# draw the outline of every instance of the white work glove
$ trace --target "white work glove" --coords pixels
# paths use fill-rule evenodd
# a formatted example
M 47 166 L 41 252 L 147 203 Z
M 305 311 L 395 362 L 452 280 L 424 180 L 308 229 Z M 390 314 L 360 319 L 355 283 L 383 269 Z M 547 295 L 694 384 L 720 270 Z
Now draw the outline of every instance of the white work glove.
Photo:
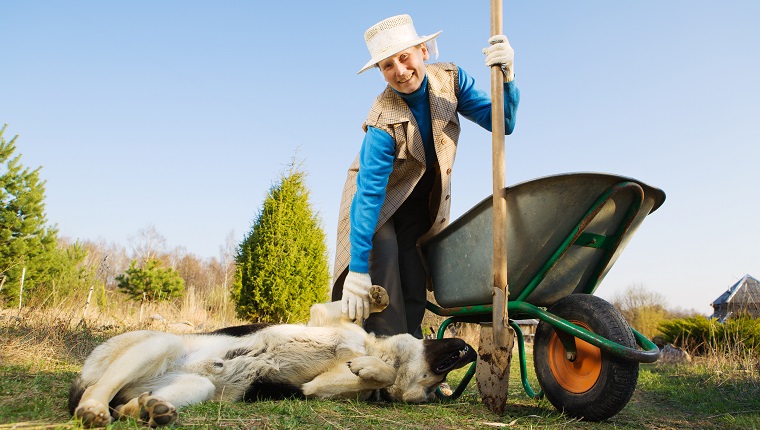
M 486 54 L 486 65 L 490 67 L 495 65 L 500 64 L 505 77 L 505 82 L 511 82 L 514 78 L 514 51 L 505 35 L 496 35 L 491 37 L 488 41 L 491 46 L 483 49 L 483 53 Z
M 361 273 L 350 271 L 349 272 L 344 282 L 343 289 L 341 310 L 343 314 L 347 315 L 349 319 L 360 323 L 365 319 L 369 317 L 370 312 L 369 291 L 372 286 L 371 277 L 366 273 Z

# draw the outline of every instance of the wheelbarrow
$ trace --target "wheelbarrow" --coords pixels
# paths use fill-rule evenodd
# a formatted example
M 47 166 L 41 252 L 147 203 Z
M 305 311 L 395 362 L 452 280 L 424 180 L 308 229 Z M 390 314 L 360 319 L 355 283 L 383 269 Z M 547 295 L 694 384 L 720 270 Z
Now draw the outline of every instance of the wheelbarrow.
M 523 389 L 531 397 L 545 396 L 554 407 L 570 416 L 592 421 L 604 420 L 618 413 L 629 401 L 637 383 L 639 363 L 652 363 L 658 359 L 659 350 L 651 341 L 630 326 L 611 304 L 593 294 L 646 216 L 661 206 L 665 199 L 664 191 L 631 178 L 602 173 L 571 173 L 540 178 L 505 188 L 507 212 L 506 233 L 509 261 L 507 306 L 510 326 L 515 331 Z M 422 245 L 421 249 L 431 277 L 434 300 L 427 303 L 427 309 L 439 316 L 447 317 L 438 329 L 437 337 L 442 338 L 452 322 L 480 323 L 482 329 L 493 323 L 493 200 L 489 196 Z M 534 337 L 533 358 L 535 373 L 541 389 L 537 393 L 528 383 L 524 336 L 516 321 L 522 319 L 539 319 Z M 460 396 L 476 372 L 476 360 L 450 396 L 437 392 L 440 398 L 453 400 Z

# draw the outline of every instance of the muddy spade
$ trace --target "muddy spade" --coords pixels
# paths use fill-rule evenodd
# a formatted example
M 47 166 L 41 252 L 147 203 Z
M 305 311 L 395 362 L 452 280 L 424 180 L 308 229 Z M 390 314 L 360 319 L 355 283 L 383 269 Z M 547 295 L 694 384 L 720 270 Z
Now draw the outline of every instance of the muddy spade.
M 484 405 L 494 413 L 504 414 L 508 392 L 509 372 L 514 337 L 514 333 L 509 325 L 507 305 L 508 298 L 507 271 L 507 251 L 506 232 L 507 224 L 505 154 L 504 93 L 503 95 L 504 75 L 499 64 L 491 66 L 492 128 L 493 203 L 493 245 L 494 250 L 493 285 L 493 316 L 491 324 L 482 324 L 476 371 L 477 385 Z M 502 0 L 491 0 L 491 16 L 490 31 L 492 36 L 503 34 Z

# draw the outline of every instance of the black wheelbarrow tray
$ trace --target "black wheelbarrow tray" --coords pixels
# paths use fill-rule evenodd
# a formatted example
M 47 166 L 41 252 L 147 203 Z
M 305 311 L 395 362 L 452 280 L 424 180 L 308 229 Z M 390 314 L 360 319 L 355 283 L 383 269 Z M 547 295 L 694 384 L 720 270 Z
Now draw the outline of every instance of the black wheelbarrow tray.
M 663 191 L 631 178 L 599 173 L 573 173 L 544 177 L 505 188 L 507 202 L 508 310 L 511 325 L 516 334 L 523 388 L 530 397 L 545 396 L 557 409 L 575 417 L 596 421 L 608 418 L 621 410 L 631 398 L 636 385 L 640 363 L 653 363 L 659 358 L 659 349 L 644 336 L 629 326 L 620 313 L 611 304 L 593 294 L 645 217 L 660 207 L 666 198 Z M 448 317 L 439 328 L 437 336 L 442 338 L 450 324 L 457 322 L 488 324 L 492 322 L 493 266 L 492 198 L 488 197 L 422 245 L 422 253 L 432 280 L 434 301 L 428 301 L 427 308 L 438 316 Z M 524 336 L 515 320 L 538 319 L 534 342 L 534 365 L 541 392 L 533 392 L 527 379 Z M 438 394 L 441 399 L 455 399 L 461 395 L 475 372 L 475 362 L 451 395 Z

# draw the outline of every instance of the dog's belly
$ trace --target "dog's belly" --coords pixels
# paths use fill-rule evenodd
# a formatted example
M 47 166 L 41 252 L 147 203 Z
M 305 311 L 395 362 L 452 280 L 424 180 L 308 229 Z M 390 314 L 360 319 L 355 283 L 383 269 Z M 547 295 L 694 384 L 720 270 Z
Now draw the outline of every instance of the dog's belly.
M 273 326 L 250 336 L 248 345 L 237 350 L 240 355 L 244 355 L 249 367 L 260 369 L 259 376 L 270 381 L 285 382 L 299 386 L 340 363 L 345 364 L 345 362 L 357 356 L 365 354 L 364 335 L 337 327 L 310 327 L 285 325 L 283 326 Z
M 297 389 L 317 376 L 366 353 L 363 333 L 336 327 L 314 327 L 283 325 L 269 327 L 248 335 L 238 337 L 225 335 L 191 335 L 183 337 L 183 351 L 172 364 L 167 367 L 165 377 L 172 378 L 172 374 L 191 373 L 206 377 L 217 387 L 216 398 L 239 400 L 255 384 L 280 384 Z
M 220 374 L 225 360 L 229 354 L 237 348 L 239 338 L 227 336 L 188 336 L 184 339 L 184 350 L 175 363 L 166 369 L 170 372 L 174 371 L 198 374 L 204 376 L 211 376 Z

